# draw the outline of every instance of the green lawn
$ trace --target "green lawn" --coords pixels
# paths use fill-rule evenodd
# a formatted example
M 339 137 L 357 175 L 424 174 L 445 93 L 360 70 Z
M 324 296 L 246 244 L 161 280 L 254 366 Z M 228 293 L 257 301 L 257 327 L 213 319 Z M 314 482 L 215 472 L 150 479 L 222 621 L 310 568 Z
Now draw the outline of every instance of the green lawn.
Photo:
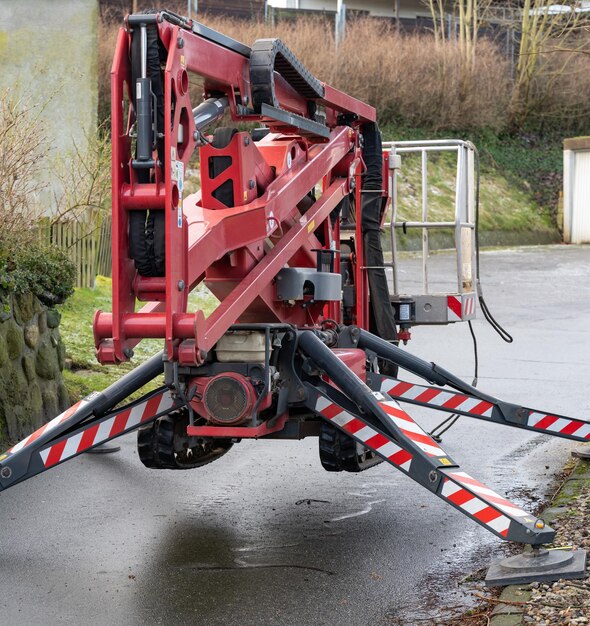
M 64 378 L 73 402 L 94 391 L 100 391 L 115 381 L 134 367 L 162 349 L 162 342 L 158 340 L 144 340 L 137 345 L 133 359 L 118 366 L 102 366 L 96 361 L 92 325 L 94 313 L 97 309 L 111 311 L 111 279 L 99 276 L 94 289 L 84 288 L 76 289 L 75 293 L 59 308 L 62 317 L 60 327 L 60 332 L 66 348 L 66 357 L 71 360 L 71 368 L 64 371 Z M 189 298 L 189 310 L 200 308 L 208 315 L 216 306 L 216 299 L 204 288 L 197 288 Z M 154 381 L 152 388 L 158 386 L 161 381 Z

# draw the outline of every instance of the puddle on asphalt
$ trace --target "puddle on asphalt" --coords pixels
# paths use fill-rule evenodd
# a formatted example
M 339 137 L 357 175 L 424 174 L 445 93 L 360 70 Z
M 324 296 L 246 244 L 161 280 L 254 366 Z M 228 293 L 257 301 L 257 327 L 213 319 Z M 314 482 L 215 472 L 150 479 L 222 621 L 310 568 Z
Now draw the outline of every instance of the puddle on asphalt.
M 368 502 L 365 507 L 358 511 L 340 515 L 325 521 L 330 523 L 339 522 L 348 519 L 368 514 L 372 511 L 374 505 L 386 502 L 386 500 L 382 499 Z
M 502 546 L 491 542 L 483 546 L 481 538 L 476 532 L 463 538 L 460 545 L 442 550 L 443 560 L 439 571 L 432 570 L 424 576 L 414 597 L 403 606 L 393 608 L 385 614 L 386 623 L 391 626 L 416 626 L 417 623 L 434 624 L 462 616 L 465 612 L 478 604 L 479 599 L 475 594 L 486 594 L 483 578 L 492 559 L 504 557 Z
M 164 579 L 174 601 L 164 610 L 164 614 L 181 615 L 198 612 L 205 623 L 218 624 L 222 618 L 225 603 L 238 603 L 249 594 L 256 598 L 261 586 L 276 586 L 276 592 L 288 598 L 290 584 L 319 586 L 334 585 L 342 575 L 342 558 L 338 547 L 344 541 L 337 538 L 332 550 L 324 550 L 330 539 L 337 535 L 349 536 L 359 524 L 375 523 L 374 513 L 391 502 L 396 485 L 387 481 L 375 482 L 367 481 L 344 493 L 338 501 L 323 500 L 321 494 L 315 493 L 316 498 L 300 498 L 276 507 L 276 518 L 271 517 L 265 509 L 259 518 L 255 515 L 238 516 L 233 521 L 223 515 L 223 527 L 219 517 L 209 513 L 220 498 L 216 496 L 205 502 L 196 503 L 185 503 L 179 508 L 190 516 L 168 527 L 150 570 L 158 574 L 141 581 L 143 599 L 157 597 Z M 477 600 L 469 591 L 478 588 L 476 583 L 455 584 L 467 574 L 488 565 L 497 546 L 492 539 L 482 547 L 482 537 L 478 527 L 463 536 L 459 545 L 445 549 L 432 545 L 433 560 L 410 602 L 404 595 L 404 606 L 394 606 L 394 600 L 384 613 L 385 623 L 400 626 L 416 625 L 416 620 L 443 619 L 473 606 Z M 143 607 L 147 612 L 151 604 L 148 600 Z M 364 515 L 365 522 L 354 521 Z M 221 596 L 224 600 L 224 605 L 218 604 Z M 291 581 L 288 586 L 278 581 Z M 441 613 L 440 606 L 449 610 Z
M 267 544 L 243 547 L 236 547 L 232 548 L 232 551 L 241 553 L 256 552 L 266 551 L 273 550 L 279 550 L 287 548 L 296 547 L 300 546 L 302 542 L 298 542 L 294 543 L 289 543 L 277 545 L 271 545 Z
M 204 502 L 185 502 L 181 509 L 190 514 L 191 521 L 185 524 L 195 528 L 180 540 L 182 549 L 176 549 L 175 533 L 170 537 L 171 549 L 167 562 L 178 571 L 212 571 L 274 568 L 281 569 L 302 569 L 329 575 L 335 574 L 330 569 L 316 566 L 314 558 L 309 564 L 309 557 L 304 550 L 311 540 L 321 541 L 341 535 L 347 531 L 345 527 L 333 529 L 326 525 L 369 514 L 375 505 L 385 503 L 386 499 L 373 499 L 380 489 L 373 484 L 363 483 L 357 491 L 349 492 L 338 502 L 314 498 L 303 498 L 291 503 L 286 503 L 278 521 L 266 519 L 263 534 L 276 536 L 287 528 L 294 541 L 265 543 L 254 533 L 247 520 L 236 521 L 233 533 L 225 534 L 226 529 L 208 528 L 205 522 L 214 523 L 214 518 L 209 514 L 216 510 L 221 501 L 229 502 L 230 498 L 216 497 Z M 299 520 L 296 524 L 296 537 L 293 536 L 295 518 Z M 246 544 L 249 537 L 256 541 L 251 545 Z

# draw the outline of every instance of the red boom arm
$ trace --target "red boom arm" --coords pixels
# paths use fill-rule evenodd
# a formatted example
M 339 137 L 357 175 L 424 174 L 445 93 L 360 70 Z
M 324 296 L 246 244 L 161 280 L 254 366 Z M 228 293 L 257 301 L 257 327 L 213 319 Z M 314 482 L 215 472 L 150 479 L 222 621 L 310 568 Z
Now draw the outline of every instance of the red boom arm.
M 165 338 L 167 359 L 197 365 L 231 325 L 237 322 L 289 322 L 300 326 L 318 324 L 324 314 L 340 322 L 340 304 L 310 300 L 302 306 L 277 299 L 275 277 L 282 268 L 292 266 L 313 268 L 316 264 L 315 249 L 337 247 L 339 226 L 326 219 L 344 196 L 355 190 L 359 193 L 362 162 L 358 140 L 358 125 L 375 119 L 375 109 L 312 78 L 284 46 L 257 42 L 252 50 L 186 20 L 176 20 L 164 12 L 152 15 L 136 15 L 119 34 L 111 78 L 112 100 L 113 313 L 96 312 L 94 328 L 98 359 L 105 364 L 128 360 L 137 341 L 149 337 Z M 139 100 L 133 101 L 133 36 L 150 28 L 157 33 L 160 49 L 165 51 L 163 82 L 164 128 L 152 147 L 163 145 L 152 167 L 139 169 L 133 155 L 134 135 L 140 132 Z M 226 98 L 233 121 L 260 121 L 269 126 L 271 133 L 255 143 L 248 132 L 237 132 L 222 148 L 204 142 L 190 98 L 189 77 L 197 74 L 204 82 L 205 98 Z M 165 271 L 162 275 L 148 275 L 136 270 L 130 248 L 130 213 L 149 211 L 153 215 L 164 213 Z M 207 320 L 200 311 L 187 313 L 188 292 L 204 281 L 222 303 Z M 183 176 L 200 143 L 201 192 L 183 199 Z M 365 327 L 367 294 L 362 281 L 357 284 L 357 323 Z M 267 55 L 272 65 L 261 68 L 270 76 L 268 88 L 256 72 Z M 301 205 L 319 183 L 323 183 L 320 199 Z M 254 104 L 261 90 L 266 96 L 272 91 L 271 103 Z M 227 166 L 220 172 L 211 167 L 220 157 Z M 313 113 L 321 108 L 325 111 L 325 125 Z M 306 81 L 317 87 L 311 99 Z M 148 302 L 136 313 L 136 300 Z

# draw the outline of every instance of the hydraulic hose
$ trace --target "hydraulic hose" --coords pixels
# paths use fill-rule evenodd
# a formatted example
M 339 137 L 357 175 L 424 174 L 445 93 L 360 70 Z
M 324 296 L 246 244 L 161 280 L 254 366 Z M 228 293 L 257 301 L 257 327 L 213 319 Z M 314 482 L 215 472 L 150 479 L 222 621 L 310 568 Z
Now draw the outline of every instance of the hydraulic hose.
M 480 184 L 481 168 L 479 151 L 473 145 L 476 171 L 475 192 L 475 240 L 476 262 L 476 290 L 479 303 L 485 318 L 495 331 L 506 343 L 513 343 L 513 337 L 497 321 L 491 313 L 484 298 L 482 285 L 480 279 L 480 252 L 479 229 L 480 193 Z
M 103 414 L 110 410 L 125 399 L 164 371 L 163 352 L 159 352 L 142 364 L 138 366 L 120 379 L 92 398 L 89 404 L 86 405 L 86 409 L 90 408 L 92 413 L 98 416 Z

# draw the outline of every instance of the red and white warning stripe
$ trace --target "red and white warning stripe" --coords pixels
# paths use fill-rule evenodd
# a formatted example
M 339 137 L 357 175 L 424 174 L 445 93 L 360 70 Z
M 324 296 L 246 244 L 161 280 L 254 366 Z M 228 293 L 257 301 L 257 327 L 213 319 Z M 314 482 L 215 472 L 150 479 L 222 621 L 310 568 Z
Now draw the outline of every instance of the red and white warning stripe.
M 88 399 L 85 398 L 72 406 L 64 412 L 57 416 L 8 450 L 7 453 L 13 454 L 24 448 L 32 443 L 42 435 L 52 430 L 69 418 L 79 409 L 88 403 Z
M 503 537 L 507 536 L 511 520 L 505 515 L 476 496 L 472 493 L 445 477 L 441 492 L 442 497 L 462 510 Z
M 315 408 L 317 412 L 359 440 L 366 446 L 405 472 L 409 472 L 411 467 L 412 455 L 386 437 L 375 430 L 322 395 L 318 395 Z
M 448 296 L 447 301 L 447 318 L 449 322 L 454 321 L 462 321 L 462 306 L 460 298 L 455 296 Z
M 475 312 L 475 295 L 470 295 L 468 296 L 463 296 L 463 319 L 470 319 L 474 316 Z
M 566 435 L 571 435 L 585 439 L 590 439 L 590 424 L 584 421 L 531 411 L 528 420 L 527 425 L 548 433 L 560 433 Z
M 530 522 L 534 519 L 531 515 L 484 485 L 463 471 L 448 471 L 444 480 L 440 495 L 503 537 L 507 536 L 511 518 L 519 518 L 528 517 Z
M 513 517 L 530 517 L 530 514 L 511 502 L 465 472 L 461 471 L 451 471 L 446 472 L 446 476 L 458 482 L 461 486 L 474 493 L 491 505 L 500 509 L 505 513 Z
M 393 395 L 401 399 L 412 400 L 432 405 L 451 410 L 458 410 L 483 416 L 491 417 L 494 405 L 489 402 L 483 401 L 469 396 L 414 384 L 406 382 L 383 378 L 381 384 L 380 392 Z
M 166 391 L 147 400 L 131 408 L 123 410 L 100 422 L 92 425 L 80 432 L 64 439 L 40 451 L 41 457 L 46 469 L 75 455 L 85 451 L 94 446 L 104 442 L 136 426 L 157 414 L 163 412 L 172 407 L 173 403 L 170 393 Z
M 450 295 L 447 298 L 447 320 L 451 322 L 463 321 L 475 318 L 475 294 L 470 293 L 456 296 Z
M 379 404 L 391 420 L 403 433 L 410 440 L 429 456 L 438 457 L 445 457 L 447 456 L 443 449 L 403 410 L 395 400 L 389 400 L 387 401 L 379 401 Z

